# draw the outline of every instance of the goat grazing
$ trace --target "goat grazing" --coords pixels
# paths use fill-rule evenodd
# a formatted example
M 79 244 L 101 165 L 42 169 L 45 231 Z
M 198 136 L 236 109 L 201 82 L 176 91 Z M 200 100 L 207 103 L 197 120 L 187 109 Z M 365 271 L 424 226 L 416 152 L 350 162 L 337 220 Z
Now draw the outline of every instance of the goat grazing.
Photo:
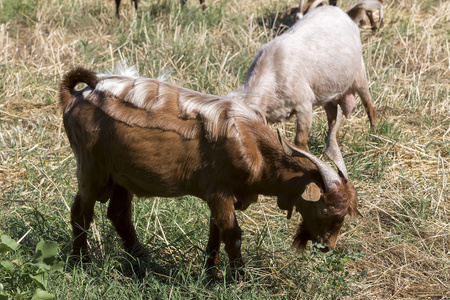
M 115 0 L 116 8 L 116 15 L 119 20 L 120 18 L 119 9 L 121 1 L 122 0 Z M 199 0 L 203 10 L 204 12 L 206 9 L 206 5 L 204 3 L 205 0 Z M 135 10 L 137 10 L 138 6 L 138 0 L 130 0 L 135 3 L 134 4 Z M 187 0 L 182 0 L 182 5 L 184 6 L 186 4 Z
M 346 13 L 358 24 L 364 24 L 364 13 L 366 14 L 370 22 L 372 30 L 376 29 L 383 26 L 383 0 L 358 0 L 358 2 L 351 8 Z M 307 13 L 318 7 L 323 6 L 329 5 L 336 6 L 337 1 L 319 0 L 308 0 L 303 6 L 303 0 L 300 0 L 299 7 L 292 8 L 288 9 L 281 15 L 282 19 L 288 15 L 293 15 L 296 22 L 298 21 Z M 375 21 L 373 17 L 373 12 L 378 10 L 379 14 L 378 25 Z
M 77 161 L 78 192 L 71 209 L 71 222 L 73 230 L 73 253 L 76 257 L 87 250 L 86 233 L 93 218 L 94 205 L 97 200 L 103 203 L 109 200 L 107 215 L 122 239 L 126 250 L 134 254 L 141 254 L 145 252 L 138 240 L 131 218 L 131 202 L 134 194 L 141 197 L 174 197 L 189 194 L 205 200 L 211 212 L 210 219 L 209 239 L 206 250 L 208 257 L 207 263 L 210 268 L 216 265 L 221 242 L 223 241 L 234 273 L 243 265 L 241 254 L 241 231 L 235 215 L 235 210 L 243 210 L 256 201 L 259 194 L 278 196 L 278 206 L 287 211 L 290 219 L 294 207 L 302 214 L 303 220 L 297 230 L 293 244 L 304 249 L 308 240 L 321 243 L 326 251 L 334 247 L 345 216 L 358 214 L 356 190 L 348 178 L 342 156 L 335 140 L 335 135 L 330 135 L 327 152 L 338 167 L 338 174 L 333 168 L 310 153 L 290 145 L 264 124 L 263 119 L 244 103 L 223 97 L 203 94 L 160 81 L 139 77 L 128 69 L 114 74 L 98 74 L 79 67 L 65 75 L 60 86 L 60 103 L 62 107 L 65 130 Z M 78 83 L 88 84 L 83 90 L 74 90 Z M 339 113 L 334 129 L 339 125 Z
M 355 102 L 354 93 L 357 92 L 361 98 L 373 129 L 376 124 L 375 110 L 373 106 L 373 100 L 370 94 L 363 60 L 359 29 L 346 13 L 338 8 L 330 6 L 326 6 L 315 9 L 304 17 L 285 33 L 277 37 L 273 41 L 261 46 L 253 62 L 248 71 L 244 86 L 230 93 L 229 97 L 242 100 L 261 109 L 269 122 L 281 122 L 295 114 L 297 121 L 297 130 L 295 140 L 296 145 L 305 149 L 312 120 L 313 106 L 320 105 L 325 108 L 330 129 L 332 128 L 336 115 L 336 106 L 340 104 L 346 117 L 350 115 L 354 107 Z

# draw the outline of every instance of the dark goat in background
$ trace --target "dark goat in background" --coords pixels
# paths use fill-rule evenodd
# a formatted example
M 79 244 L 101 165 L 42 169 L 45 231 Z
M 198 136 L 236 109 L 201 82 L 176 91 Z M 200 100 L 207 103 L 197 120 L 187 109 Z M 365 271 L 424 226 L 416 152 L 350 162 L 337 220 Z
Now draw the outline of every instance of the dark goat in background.
M 121 1 L 122 0 L 115 0 L 116 6 L 116 14 L 117 18 L 120 18 L 119 9 Z M 206 9 L 206 5 L 204 4 L 204 0 L 199 0 L 203 10 L 204 12 Z M 130 0 L 135 3 L 134 4 L 135 9 L 137 10 L 138 6 L 138 1 L 140 0 Z M 182 0 L 182 4 L 185 5 L 187 1 L 188 0 Z

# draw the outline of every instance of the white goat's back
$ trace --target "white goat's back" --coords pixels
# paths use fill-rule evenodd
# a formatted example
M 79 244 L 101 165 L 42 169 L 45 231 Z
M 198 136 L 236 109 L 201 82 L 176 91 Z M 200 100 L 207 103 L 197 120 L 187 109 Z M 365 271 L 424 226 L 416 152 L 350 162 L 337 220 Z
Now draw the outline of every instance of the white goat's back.
M 347 90 L 352 84 L 355 79 L 355 70 L 361 68 L 362 48 L 359 30 L 355 23 L 339 8 L 328 6 L 315 9 L 298 22 L 287 32 L 261 47 L 248 72 L 245 87 L 247 102 L 263 105 L 266 109 L 270 121 L 282 121 L 270 116 L 270 111 L 277 111 L 278 105 L 286 108 L 286 112 L 305 102 L 315 105 L 330 101 Z M 286 117 L 281 113 L 280 118 Z

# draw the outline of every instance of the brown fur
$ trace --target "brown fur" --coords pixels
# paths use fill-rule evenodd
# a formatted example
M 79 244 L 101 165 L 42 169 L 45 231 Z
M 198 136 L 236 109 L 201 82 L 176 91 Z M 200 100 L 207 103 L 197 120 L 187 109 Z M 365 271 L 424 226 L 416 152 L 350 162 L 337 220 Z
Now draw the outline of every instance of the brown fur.
M 209 266 L 213 267 L 218 260 L 220 243 L 224 242 L 233 270 L 237 270 L 243 263 L 240 250 L 241 232 L 235 214 L 236 209 L 245 209 L 257 200 L 259 194 L 278 196 L 278 205 L 285 210 L 296 206 L 304 218 L 303 236 L 333 248 L 337 235 L 335 227 L 341 227 L 343 216 L 331 214 L 325 217 L 320 215 L 321 208 L 331 209 L 327 202 L 338 208 L 345 208 L 356 192 L 351 184 L 339 190 L 339 194 L 326 194 L 317 202 L 304 201 L 301 196 L 307 185 L 313 180 L 323 192 L 324 186 L 320 172 L 309 159 L 302 157 L 290 157 L 284 153 L 275 133 L 265 126 L 261 118 L 244 116 L 227 98 L 215 97 L 216 105 L 222 107 L 211 127 L 204 124 L 213 121 L 205 117 L 214 106 L 195 106 L 189 115 L 182 113 L 183 95 L 191 95 L 196 101 L 209 96 L 173 86 L 174 92 L 165 94 L 162 109 L 154 109 L 142 102 L 141 107 L 134 107 L 135 99 L 126 99 L 134 89 L 123 88 L 116 91 L 124 93 L 124 98 L 116 97 L 112 91 L 98 89 L 110 78 L 100 79 L 95 73 L 79 68 L 67 73 L 60 86 L 60 102 L 63 109 L 63 119 L 66 132 L 77 161 L 78 192 L 71 210 L 71 220 L 74 238 L 73 249 L 74 255 L 85 253 L 87 248 L 86 233 L 93 218 L 93 208 L 96 201 L 105 202 L 109 200 L 108 216 L 122 239 L 126 250 L 136 255 L 142 255 L 144 249 L 139 242 L 131 220 L 131 201 L 134 194 L 144 197 L 174 197 L 188 194 L 196 196 L 206 201 L 211 211 L 209 240 L 207 248 Z M 225 123 L 231 128 L 227 135 L 218 135 L 216 139 L 210 139 L 208 130 Z M 80 82 L 85 82 L 89 86 L 81 91 L 72 90 Z M 147 101 L 156 101 L 160 94 L 149 92 Z M 304 237 L 302 243 L 307 244 Z

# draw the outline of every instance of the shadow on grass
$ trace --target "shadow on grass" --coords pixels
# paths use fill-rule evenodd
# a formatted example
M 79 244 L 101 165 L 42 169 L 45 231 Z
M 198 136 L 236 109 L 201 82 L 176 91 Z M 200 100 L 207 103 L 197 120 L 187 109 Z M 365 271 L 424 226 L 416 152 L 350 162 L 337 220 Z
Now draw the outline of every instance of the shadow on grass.
M 257 18 L 257 24 L 261 27 L 271 30 L 276 33 L 276 36 L 281 35 L 295 24 L 294 20 L 292 16 L 285 16 L 283 19 L 281 13 L 277 12 L 271 12 Z

